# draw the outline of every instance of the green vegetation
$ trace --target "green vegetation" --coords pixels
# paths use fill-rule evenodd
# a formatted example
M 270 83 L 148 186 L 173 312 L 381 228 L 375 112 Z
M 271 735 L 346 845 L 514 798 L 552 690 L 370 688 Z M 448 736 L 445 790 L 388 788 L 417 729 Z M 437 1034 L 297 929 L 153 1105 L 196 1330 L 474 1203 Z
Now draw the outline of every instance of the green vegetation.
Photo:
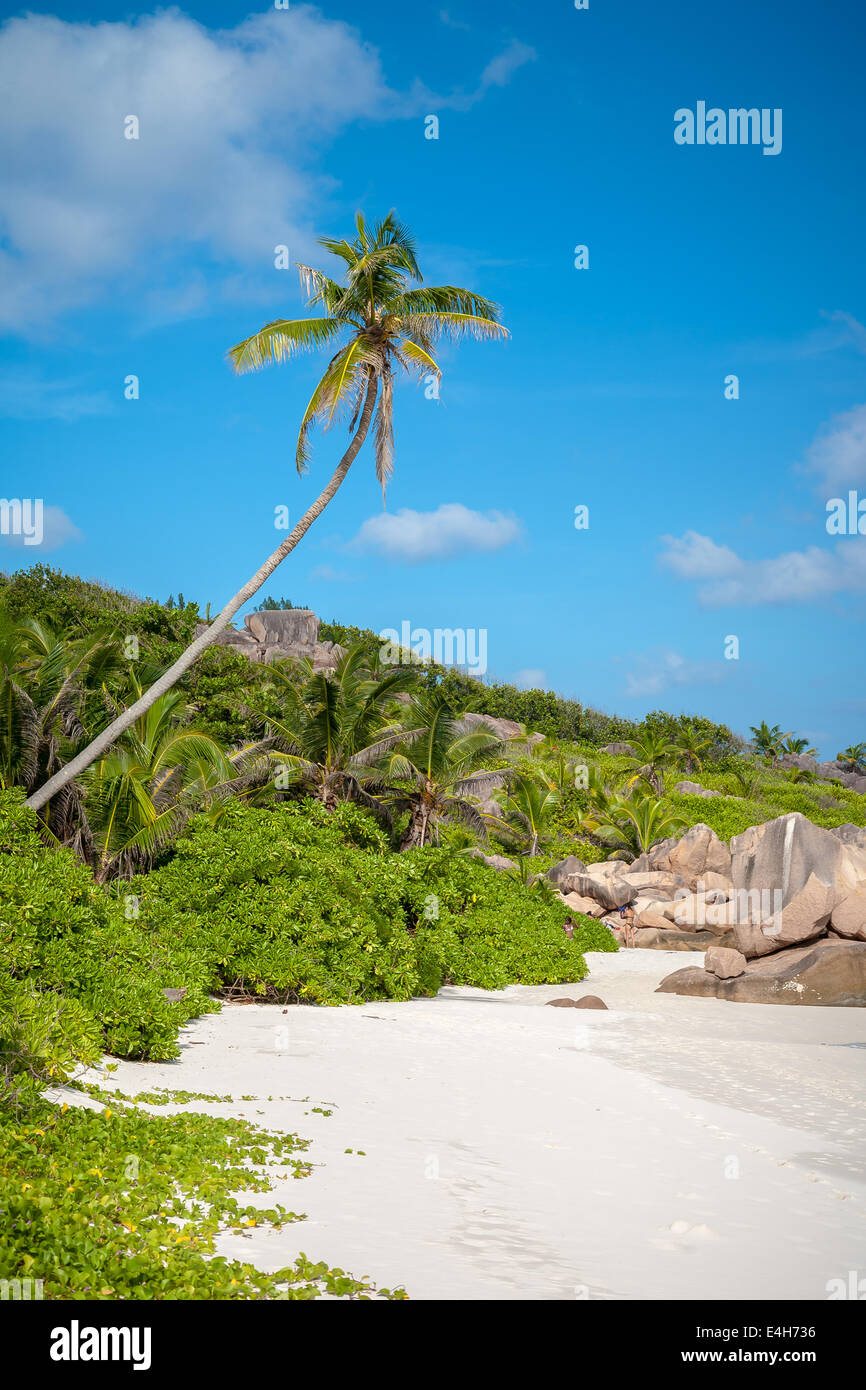
M 311 1170 L 303 1155 L 307 1144 L 293 1135 L 267 1133 L 246 1122 L 185 1112 L 169 1117 L 153 1117 L 121 1102 L 100 1112 L 36 1102 L 23 1118 L 8 1110 L 0 1111 L 0 1279 L 42 1279 L 42 1297 L 54 1300 L 93 1300 L 307 1300 L 325 1292 L 342 1298 L 404 1298 L 403 1291 L 383 1290 L 301 1255 L 295 1263 L 267 1275 L 250 1264 L 214 1255 L 214 1237 L 222 1230 L 241 1231 L 304 1219 L 280 1205 L 265 1209 L 240 1202 L 233 1193 L 270 1191 L 275 1176 L 302 1178 Z
M 866 824 L 866 798 L 782 760 L 806 742 L 763 721 L 749 750 L 730 730 L 697 717 L 654 712 L 637 724 L 610 718 L 549 693 L 480 682 L 434 664 L 382 665 L 376 634 L 329 625 L 321 633 L 348 648 L 336 672 L 315 672 L 309 662 L 258 666 L 229 648 L 212 649 L 36 816 L 23 799 L 115 718 L 186 647 L 200 617 L 195 603 L 145 601 L 38 567 L 0 580 L 0 1111 L 0 1205 L 9 1234 L 0 1239 L 0 1278 L 45 1278 L 46 1296 L 216 1298 L 400 1297 L 304 1259 L 272 1276 L 212 1256 L 215 1233 L 241 1224 L 295 1220 L 291 1211 L 244 1208 L 230 1192 L 267 1190 L 275 1165 L 302 1178 L 304 1142 L 213 1116 L 145 1114 L 135 1104 L 226 1103 L 231 1097 L 143 1091 L 131 1101 L 84 1088 L 108 1107 L 99 1113 L 48 1105 L 43 1094 L 104 1055 L 160 1061 L 177 1057 L 179 1027 L 229 998 L 330 1006 L 432 994 L 445 983 L 485 988 L 580 981 L 587 974 L 584 952 L 617 949 L 605 924 L 579 916 L 571 938 L 563 928 L 568 911 L 543 871 L 565 855 L 630 858 L 700 820 L 725 838 L 794 809 L 821 825 Z M 518 721 L 526 733 L 510 739 L 465 712 Z M 695 774 L 717 799 L 677 793 L 677 782 Z M 866 744 L 852 744 L 839 758 L 852 771 L 865 767 Z M 498 871 L 481 861 L 478 850 L 514 856 L 514 867 Z
M 91 1059 L 95 1044 L 116 1055 L 161 1060 L 178 1056 L 176 1037 L 181 1022 L 215 1007 L 207 995 L 211 984 L 202 952 L 157 941 L 134 914 L 139 910 L 134 897 L 113 899 L 68 849 L 48 848 L 38 836 L 36 816 L 22 805 L 20 792 L 0 792 L 0 961 L 4 983 L 0 995 L 0 1027 L 8 1077 L 4 1085 L 19 1088 L 18 1075 L 37 1074 L 46 1079 L 61 1079 L 65 1055 Z M 170 1004 L 161 991 L 182 984 L 188 989 L 184 1000 Z
M 401 854 L 389 852 L 386 836 L 360 808 L 344 802 L 332 813 L 310 801 L 284 804 L 272 810 L 230 807 L 216 829 L 204 819 L 193 823 L 177 845 L 173 860 L 130 885 L 141 897 L 141 922 L 172 950 L 195 951 L 202 942 L 215 986 L 230 993 L 276 1000 L 333 1004 L 434 993 L 443 982 L 496 989 L 511 983 L 561 982 L 583 977 L 580 941 L 569 941 L 562 929 L 567 912 L 562 903 L 549 904 L 525 886 L 452 849 L 430 847 Z

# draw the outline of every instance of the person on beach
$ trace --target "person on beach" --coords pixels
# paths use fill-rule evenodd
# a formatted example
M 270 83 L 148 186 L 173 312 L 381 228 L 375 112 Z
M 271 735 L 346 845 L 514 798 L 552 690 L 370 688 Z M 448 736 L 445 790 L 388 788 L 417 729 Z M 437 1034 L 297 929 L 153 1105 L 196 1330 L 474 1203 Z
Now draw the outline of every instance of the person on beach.
M 621 908 L 619 913 L 622 925 L 622 930 L 625 946 L 628 948 L 634 948 L 634 935 L 635 931 L 634 920 L 634 909 L 629 906 Z
M 569 939 L 573 939 L 575 925 L 572 918 L 568 916 L 563 924 L 563 928 Z

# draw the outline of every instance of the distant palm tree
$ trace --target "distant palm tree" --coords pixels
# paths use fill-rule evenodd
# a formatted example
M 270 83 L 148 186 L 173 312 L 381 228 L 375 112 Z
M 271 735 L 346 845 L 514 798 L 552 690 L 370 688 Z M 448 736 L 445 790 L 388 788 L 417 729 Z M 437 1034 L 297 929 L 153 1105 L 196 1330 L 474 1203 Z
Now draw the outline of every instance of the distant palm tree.
M 544 873 L 537 873 L 533 867 L 533 859 L 526 855 L 520 855 L 514 867 L 505 871 L 508 877 L 519 883 L 526 888 L 531 889 L 541 897 L 548 905 L 561 903 L 561 898 L 556 888 Z
M 544 774 L 548 776 L 560 793 L 564 794 L 574 787 L 575 775 L 577 765 L 576 759 L 565 754 L 557 744 L 537 744 L 532 747 L 545 749 L 542 755 L 544 766 Z
M 763 778 L 760 768 L 751 763 L 744 760 L 740 760 L 731 766 L 730 771 L 737 788 L 736 795 L 749 799 L 754 799 L 760 794 Z
M 631 764 L 632 775 L 627 785 L 631 786 L 641 778 L 645 780 L 657 796 L 662 796 L 664 790 L 663 769 L 675 762 L 678 756 L 677 746 L 671 741 L 650 730 L 626 740 L 626 745 L 632 749 Z
M 155 854 L 171 842 L 192 812 L 250 790 L 267 781 L 266 758 L 259 744 L 228 754 L 212 737 L 185 725 L 189 711 L 181 691 L 172 691 L 159 698 L 100 760 L 91 765 L 82 779 L 88 823 L 95 847 L 95 874 L 98 881 L 126 875 L 149 864 Z M 142 688 L 134 675 L 129 683 L 135 696 Z M 259 776 L 251 775 L 257 762 Z
M 782 733 L 781 725 L 769 726 L 765 720 L 758 726 L 750 726 L 750 731 L 753 736 L 753 744 L 756 751 L 763 756 L 775 763 L 781 755 L 784 740 L 791 737 L 791 733 Z
M 397 811 L 410 811 L 409 822 L 402 839 L 401 850 L 438 842 L 440 824 L 449 822 L 462 824 L 486 839 L 489 821 L 478 804 L 507 779 L 510 769 L 488 770 L 480 765 L 502 752 L 504 743 L 489 725 L 477 725 L 467 732 L 461 725 L 445 695 L 435 688 L 414 696 L 407 718 L 407 727 L 403 743 L 383 758 L 380 765 L 389 789 L 384 797 L 388 806 Z
M 837 761 L 844 763 L 851 772 L 866 772 L 866 741 L 851 746 L 836 754 Z
M 349 338 L 331 359 L 303 414 L 296 452 L 297 469 L 303 471 L 308 461 L 310 431 L 317 421 L 328 429 L 342 413 L 350 417 L 351 442 L 326 486 L 287 537 L 155 684 L 82 750 L 27 798 L 29 806 L 38 810 L 115 742 L 159 697 L 171 689 L 296 546 L 339 489 L 366 438 L 375 413 L 375 466 L 383 492 L 393 466 L 393 382 L 397 369 L 421 377 L 431 373 L 438 381 L 442 371 L 431 353 L 440 338 L 504 339 L 508 332 L 499 322 L 499 306 L 471 291 L 452 286 L 424 287 L 413 237 L 392 212 L 371 228 L 358 212 L 354 239 L 321 239 L 319 245 L 345 262 L 345 283 L 341 284 L 319 271 L 302 265 L 298 267 L 309 294 L 309 307 L 324 311 L 308 318 L 275 320 L 231 349 L 228 356 L 237 373 L 283 361 L 299 351 L 336 344 L 341 337 Z
M 528 854 L 530 858 L 537 855 L 540 844 L 548 834 L 552 818 L 561 805 L 561 794 L 555 786 L 538 777 L 516 773 L 508 779 L 507 789 L 496 796 L 503 801 L 505 823 L 511 831 L 528 846 Z
M 818 751 L 813 747 L 808 746 L 808 740 L 804 737 L 796 737 L 789 735 L 780 744 L 781 752 L 785 754 L 816 756 Z
M 74 641 L 56 633 L 48 624 L 29 618 L 17 623 L 0 618 L 0 787 L 20 786 L 29 794 L 69 760 L 85 738 L 89 704 L 97 702 L 99 685 L 123 666 L 118 645 L 107 632 L 99 632 Z M 65 785 L 54 801 L 45 822 L 56 839 L 86 858 L 92 849 L 79 786 Z
M 702 757 L 712 745 L 712 738 L 699 734 L 692 726 L 687 726 L 675 734 L 673 741 L 677 754 L 683 759 L 685 771 L 689 773 L 702 769 Z

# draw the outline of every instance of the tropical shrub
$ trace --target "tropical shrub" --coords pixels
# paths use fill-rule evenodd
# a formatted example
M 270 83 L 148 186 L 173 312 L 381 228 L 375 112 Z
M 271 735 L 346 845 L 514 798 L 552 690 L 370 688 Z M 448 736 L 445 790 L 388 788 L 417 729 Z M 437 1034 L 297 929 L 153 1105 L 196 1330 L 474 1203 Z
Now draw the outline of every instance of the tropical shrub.
M 230 806 L 216 830 L 201 817 L 192 821 L 170 862 L 129 885 L 141 898 L 141 922 L 169 952 L 204 950 L 215 987 L 242 995 L 333 1004 L 434 993 L 443 981 L 494 988 L 509 982 L 537 983 L 583 978 L 581 950 L 561 931 L 567 909 L 545 903 L 539 894 L 461 853 L 432 847 L 396 855 L 388 853 L 380 830 L 361 808 L 346 802 L 330 813 L 312 800 L 285 803 L 270 811 Z
M 113 900 L 95 884 L 89 871 L 67 850 L 46 848 L 36 832 L 36 817 L 23 806 L 19 792 L 0 792 L 0 973 L 17 985 L 25 982 L 43 998 L 37 1012 L 20 992 L 7 1002 L 12 1027 L 27 1051 L 27 1036 L 46 1031 L 49 1044 L 70 1028 L 88 1042 L 98 1035 L 102 1047 L 117 1055 L 159 1060 L 178 1056 L 176 1037 L 179 1024 L 214 1007 L 208 997 L 209 978 L 203 952 L 191 941 L 170 951 L 135 919 L 136 899 Z M 76 1000 L 83 1010 L 51 1015 L 57 998 Z M 161 990 L 186 985 L 185 1000 L 170 1004 Z M 62 1065 L 62 1048 L 58 1044 L 56 1064 Z
M 16 1111 L 33 1103 L 47 1084 L 59 1084 L 67 1080 L 79 1064 L 95 1064 L 101 1053 L 100 1029 L 92 1015 L 76 1000 L 41 992 L 33 981 L 21 981 L 0 977 L 0 1110 Z

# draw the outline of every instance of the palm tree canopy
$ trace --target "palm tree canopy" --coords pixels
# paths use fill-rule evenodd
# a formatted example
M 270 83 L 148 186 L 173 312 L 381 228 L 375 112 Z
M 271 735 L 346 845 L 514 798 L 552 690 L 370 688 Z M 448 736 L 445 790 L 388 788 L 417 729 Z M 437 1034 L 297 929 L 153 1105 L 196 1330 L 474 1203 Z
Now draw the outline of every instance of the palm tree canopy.
M 490 726 L 481 724 L 468 731 L 464 729 L 444 693 L 435 688 L 421 691 L 413 697 L 406 720 L 404 735 L 395 749 L 383 758 L 381 765 L 390 787 L 387 801 L 395 807 L 412 811 L 406 843 L 425 843 L 428 829 L 435 835 L 439 821 L 459 821 L 485 839 L 488 827 L 477 802 L 486 798 L 509 777 L 508 769 L 488 770 L 480 765 L 502 752 L 503 742 Z M 392 786 L 396 782 L 408 784 L 408 788 Z
M 276 663 L 271 669 L 271 692 L 281 704 L 279 714 L 261 715 L 280 752 L 289 781 L 308 785 L 327 805 L 348 794 L 373 805 L 366 787 L 378 787 L 381 777 L 376 766 L 405 734 L 404 723 L 388 714 L 396 695 L 418 683 L 418 671 L 401 665 L 382 673 L 368 670 L 365 644 L 357 643 L 346 651 L 333 672 L 315 671 L 311 661 Z
M 396 368 L 420 379 L 431 373 L 441 378 L 441 370 L 432 353 L 441 338 L 505 339 L 509 334 L 499 322 L 500 307 L 474 292 L 454 286 L 424 287 L 413 236 L 393 211 L 379 222 L 369 226 L 361 212 L 356 215 L 356 235 L 351 239 L 320 238 L 319 245 L 344 262 L 343 284 L 307 265 L 297 266 L 313 316 L 273 321 L 229 350 L 228 357 L 238 374 L 283 361 L 298 352 L 341 343 L 314 390 L 302 419 L 296 450 L 297 471 L 305 472 L 310 456 L 309 434 L 317 422 L 327 429 L 343 415 L 355 422 L 371 382 L 378 392 L 375 425 L 376 475 L 384 491 L 393 468 L 393 381 Z

